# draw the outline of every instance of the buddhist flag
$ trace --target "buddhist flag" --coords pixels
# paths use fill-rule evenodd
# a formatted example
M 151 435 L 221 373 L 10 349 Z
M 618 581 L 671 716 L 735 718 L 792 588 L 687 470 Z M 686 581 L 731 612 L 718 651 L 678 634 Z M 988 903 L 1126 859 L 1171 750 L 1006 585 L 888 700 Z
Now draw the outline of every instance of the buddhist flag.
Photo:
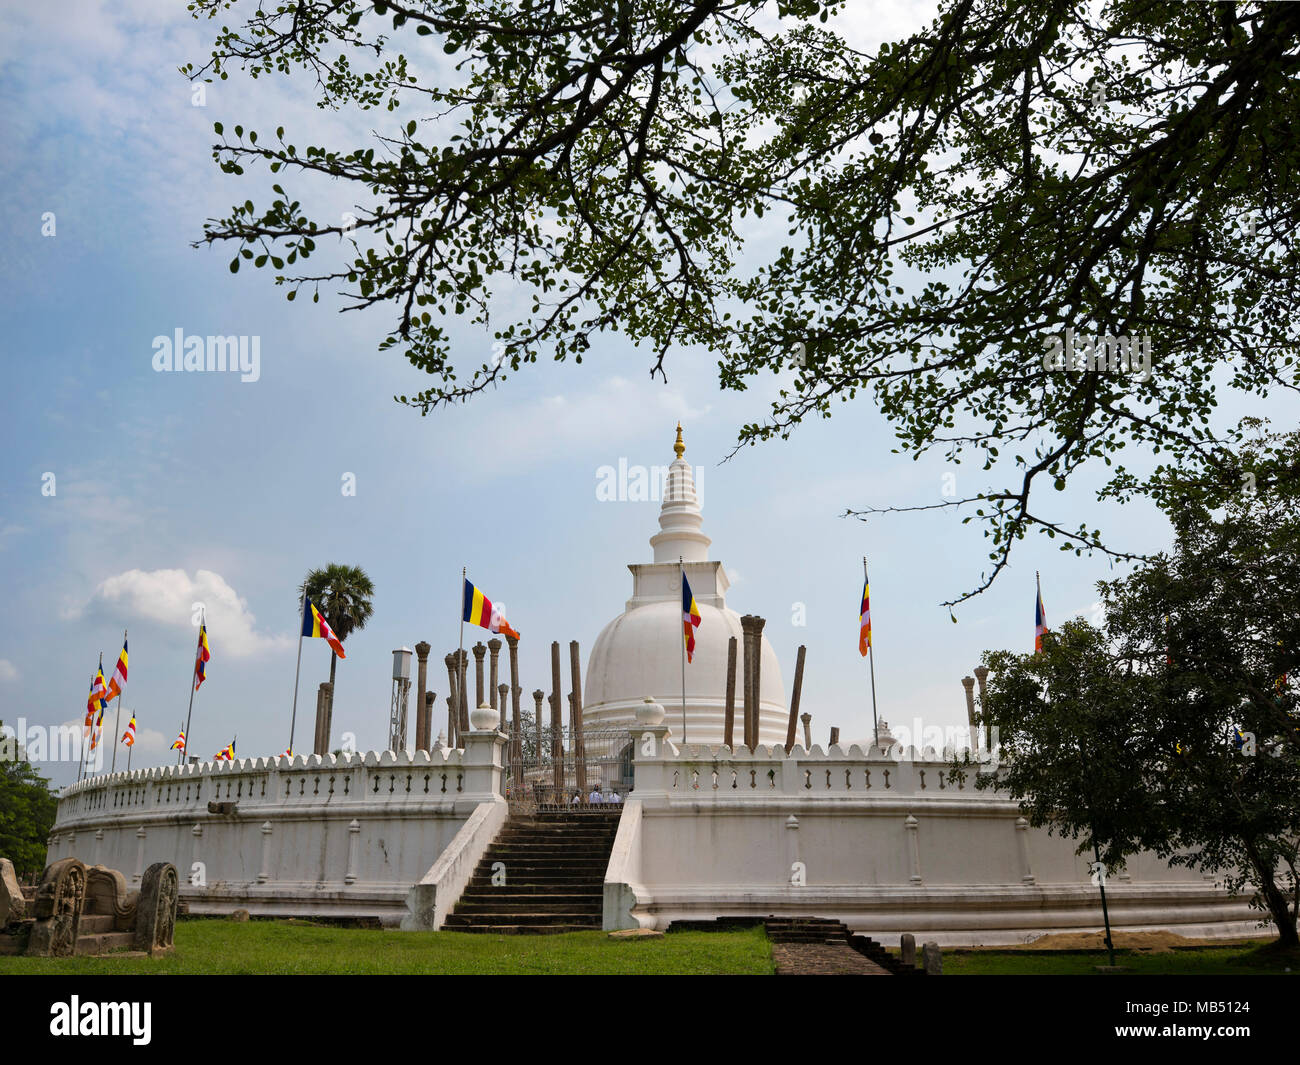
M 206 664 L 210 659 L 210 648 L 206 631 L 206 625 L 205 621 L 201 624 L 198 640 L 196 656 L 194 683 L 195 692 L 199 689 L 206 678 Z
M 866 574 L 864 565 L 864 587 L 860 607 L 860 623 L 859 650 L 861 656 L 867 656 L 871 646 L 871 624 L 869 598 L 869 579 Z
M 305 599 L 305 604 L 301 636 L 306 637 L 322 638 L 327 641 L 336 655 L 340 658 L 346 658 L 342 644 L 318 609 L 309 599 Z
M 173 750 L 185 751 L 186 743 L 185 731 L 181 729 L 176 740 L 172 744 L 170 749 Z
M 103 714 L 103 709 L 100 709 L 97 714 L 90 740 L 90 751 L 96 750 L 102 734 Z M 102 680 L 102 670 L 99 678 Z
M 701 623 L 702 618 L 685 573 L 682 569 L 682 614 L 683 631 L 687 661 L 692 662 L 695 645 L 695 635 L 694 631 Z
M 293 758 L 293 753 L 291 747 L 286 749 L 286 750 L 281 757 Z
M 1042 639 L 1044 634 L 1048 632 L 1045 617 L 1045 611 L 1041 594 L 1041 583 L 1036 580 L 1037 588 L 1036 602 L 1035 647 L 1035 653 L 1042 651 Z
M 494 604 L 474 585 L 465 578 L 463 593 L 463 621 L 487 629 L 492 632 L 514 637 L 518 639 L 519 635 L 507 622 L 502 608 Z
M 104 700 L 105 705 L 120 694 L 126 685 L 128 669 L 128 652 L 127 641 L 124 637 L 124 644 L 108 687 Z
M 121 742 L 129 747 L 134 745 L 136 736 L 136 720 L 133 713 L 131 718 L 121 739 Z
M 86 727 L 90 727 L 93 722 L 93 715 L 98 711 L 102 711 L 107 704 L 105 696 L 107 690 L 101 664 L 93 681 L 91 691 L 88 698 L 87 708 Z
M 232 761 L 235 755 L 235 742 L 233 739 L 230 744 L 215 755 L 213 761 Z

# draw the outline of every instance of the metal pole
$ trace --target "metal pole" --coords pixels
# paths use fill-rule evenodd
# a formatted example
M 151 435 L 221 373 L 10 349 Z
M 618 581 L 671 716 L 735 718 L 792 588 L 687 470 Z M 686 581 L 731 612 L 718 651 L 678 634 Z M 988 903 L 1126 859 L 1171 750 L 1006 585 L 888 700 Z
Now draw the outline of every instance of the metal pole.
M 185 746 L 179 753 L 180 757 L 177 764 L 183 764 L 190 751 L 191 744 L 190 723 L 191 725 L 193 698 L 196 688 L 195 681 L 197 674 L 198 657 L 206 618 L 206 614 L 203 610 L 199 632 L 196 638 L 196 649 L 190 675 L 189 705 L 185 725 Z
M 115 772 L 116 747 L 120 742 L 120 714 L 124 697 L 125 682 L 123 688 L 118 694 L 118 706 L 116 710 L 115 723 L 115 733 L 119 738 L 114 743 L 110 769 L 110 773 Z M 127 630 L 124 630 L 124 650 L 127 644 Z
M 89 731 L 83 726 L 83 741 L 81 747 L 81 757 L 79 761 L 78 774 L 78 782 L 82 779 L 89 740 L 89 734 L 93 732 L 93 712 L 87 710 L 91 715 L 91 725 Z M 93 691 L 95 680 L 95 675 L 92 675 L 88 690 Z
M 870 672 L 872 703 L 874 745 L 879 748 L 879 736 L 874 677 L 874 638 L 870 638 L 868 653 Z M 864 567 L 864 583 L 869 589 L 869 579 L 867 571 L 867 560 L 865 555 L 863 559 Z
M 300 630 L 300 637 L 297 658 L 297 665 L 295 675 L 295 681 L 293 703 L 293 708 L 291 718 L 291 736 L 288 750 L 292 750 L 296 731 L 296 704 L 298 693 L 303 637 Z M 187 747 L 189 741 L 187 733 Z
M 682 716 L 682 744 L 686 743 L 687 736 L 686 721 L 685 668 L 686 657 L 685 652 L 686 643 L 684 590 L 686 585 L 686 580 L 684 572 L 683 558 L 679 554 L 679 574 L 681 578 L 683 593 L 683 604 L 682 619 L 680 625 L 681 631 L 679 635 L 681 666 L 681 694 Z

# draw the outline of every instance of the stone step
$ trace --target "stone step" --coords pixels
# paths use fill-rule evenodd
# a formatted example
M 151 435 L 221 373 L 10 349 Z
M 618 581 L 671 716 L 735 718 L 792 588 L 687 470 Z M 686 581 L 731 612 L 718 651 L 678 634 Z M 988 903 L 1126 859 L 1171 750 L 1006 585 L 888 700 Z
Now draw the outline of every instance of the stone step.
M 602 879 L 608 864 L 608 859 L 543 861 L 489 857 L 479 864 L 474 871 L 474 875 L 491 876 L 494 865 L 504 865 L 507 878 L 511 875 L 536 874 L 559 876 L 598 876 Z
M 496 891 L 508 890 L 514 894 L 545 894 L 559 892 L 589 893 L 603 894 L 603 879 L 596 877 L 536 877 L 530 878 L 508 877 L 506 885 L 494 885 L 489 877 L 474 876 L 467 886 L 466 893 L 480 889 Z
M 75 953 L 79 955 L 86 954 L 98 954 L 107 951 L 125 949 L 129 950 L 134 948 L 134 932 L 100 932 L 87 935 L 79 934 L 76 942 Z
M 557 895 L 543 899 L 527 896 L 498 898 L 479 896 L 462 896 L 456 907 L 456 913 L 465 915 L 498 913 L 525 914 L 581 913 L 588 914 L 601 912 L 604 900 L 599 896 L 565 896 Z
M 82 914 L 78 926 L 78 934 L 83 935 L 115 931 L 115 917 L 110 914 Z
M 599 927 L 602 919 L 599 914 L 572 912 L 540 913 L 523 912 L 507 914 L 463 914 L 458 912 L 448 916 L 445 925 L 447 929 L 469 928 L 500 925 L 518 925 L 522 924 L 532 927 L 541 927 L 559 925 L 573 925 L 585 927 Z

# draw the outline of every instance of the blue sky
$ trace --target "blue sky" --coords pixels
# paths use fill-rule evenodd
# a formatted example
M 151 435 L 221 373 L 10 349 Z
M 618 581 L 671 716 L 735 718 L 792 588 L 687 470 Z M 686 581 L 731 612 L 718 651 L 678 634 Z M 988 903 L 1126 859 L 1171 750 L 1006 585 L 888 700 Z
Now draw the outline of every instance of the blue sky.
M 434 646 L 431 688 L 446 695 L 442 655 L 456 646 L 461 565 L 520 629 L 524 688 L 548 687 L 548 642 L 579 639 L 584 653 L 631 593 L 627 562 L 650 561 L 657 503 L 596 500 L 600 466 L 668 464 L 677 419 L 685 426 L 688 459 L 700 468 L 705 529 L 732 575 L 730 607 L 764 616 L 789 689 L 797 645 L 809 645 L 804 701 L 820 743 L 832 724 L 849 737 L 870 731 L 866 665 L 856 652 L 862 555 L 871 557 L 880 713 L 892 721 L 955 724 L 965 719 L 959 680 L 989 647 L 1032 647 L 1034 572 L 1041 569 L 1049 622 L 1091 610 L 1097 580 L 1115 575 L 1105 559 L 1064 555 L 1045 537 L 1025 540 L 995 588 L 958 610 L 956 625 L 940 602 L 971 587 L 987 564 L 983 535 L 948 511 L 856 521 L 839 517 L 845 507 L 938 502 L 947 471 L 963 494 L 983 485 L 977 470 L 891 455 L 892 433 L 866 398 L 800 429 L 790 441 L 747 449 L 724 464 L 740 424 L 763 417 L 777 377 L 741 394 L 720 392 L 708 352 L 673 351 L 666 384 L 649 380 L 647 354 L 611 336 L 583 364 L 536 367 L 470 405 L 421 417 L 391 398 L 421 388 L 421 375 L 396 354 L 375 351 L 389 323 L 387 312 L 341 315 L 333 297 L 287 303 L 264 271 L 228 272 L 233 249 L 193 250 L 204 220 L 249 197 L 263 203 L 273 177 L 222 175 L 211 161 L 212 122 L 288 128 L 299 145 L 338 136 L 360 144 L 381 117 L 320 114 L 299 82 L 230 80 L 210 87 L 204 108 L 175 68 L 208 52 L 210 28 L 160 0 L 113 5 L 78 2 L 0 13 L 0 107 L 7 150 L 0 159 L 1 332 L 5 373 L 0 559 L 8 601 L 0 621 L 0 719 L 47 725 L 78 720 L 99 652 L 110 671 L 124 627 L 131 628 L 132 674 L 125 701 L 142 727 L 134 765 L 161 764 L 185 710 L 193 648 L 192 601 L 208 603 L 213 663 L 195 702 L 194 752 L 208 756 L 238 734 L 240 755 L 277 755 L 287 744 L 297 638 L 296 587 L 307 569 L 335 561 L 364 566 L 377 587 L 373 622 L 350 639 L 336 694 L 335 732 L 353 731 L 362 749 L 385 743 L 391 649 L 426 639 Z M 261 376 L 153 372 L 153 338 L 175 332 L 260 336 Z M 1168 528 L 1148 507 L 1099 509 L 1084 477 L 1049 503 L 1061 522 L 1099 524 L 1126 548 L 1160 549 Z M 309 749 L 314 686 L 329 674 L 326 644 L 307 642 L 296 748 Z M 490 338 L 467 327 L 456 332 L 457 350 L 489 358 Z M 913 8 L 873 22 L 872 32 L 904 32 L 920 19 Z M 346 189 L 317 189 L 322 211 L 347 209 Z M 75 777 L 75 766 L 45 765 L 58 784 Z M 56 235 L 41 236 L 44 213 L 54 212 Z M 356 496 L 341 493 L 344 474 L 355 475 Z M 801 602 L 808 624 L 791 624 Z

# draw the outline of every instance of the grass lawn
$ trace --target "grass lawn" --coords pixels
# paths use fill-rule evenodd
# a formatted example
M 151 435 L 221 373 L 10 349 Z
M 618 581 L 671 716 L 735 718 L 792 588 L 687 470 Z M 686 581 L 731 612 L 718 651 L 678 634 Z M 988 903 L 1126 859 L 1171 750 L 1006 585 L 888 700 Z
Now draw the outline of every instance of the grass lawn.
M 1288 965 L 1292 975 L 1300 974 L 1300 956 L 1281 957 L 1274 951 L 1262 950 L 1262 942 L 1174 950 L 1166 952 L 1115 951 L 1116 965 L 1125 968 L 1125 974 L 1162 976 L 1175 975 L 1251 975 L 1284 974 Z M 1109 964 L 1106 951 L 1068 954 L 1029 950 L 1001 953 L 978 950 L 944 951 L 943 971 L 945 975 L 1098 975 L 1096 966 Z
M 0 956 L 0 974 L 605 974 L 769 975 L 774 972 L 770 946 L 761 928 L 731 932 L 676 932 L 661 938 L 612 940 L 599 930 L 546 936 L 506 936 L 443 932 L 403 932 L 328 927 L 297 921 L 251 921 L 246 924 L 217 919 L 180 921 L 175 928 L 175 952 L 159 960 L 106 956 L 59 959 Z

